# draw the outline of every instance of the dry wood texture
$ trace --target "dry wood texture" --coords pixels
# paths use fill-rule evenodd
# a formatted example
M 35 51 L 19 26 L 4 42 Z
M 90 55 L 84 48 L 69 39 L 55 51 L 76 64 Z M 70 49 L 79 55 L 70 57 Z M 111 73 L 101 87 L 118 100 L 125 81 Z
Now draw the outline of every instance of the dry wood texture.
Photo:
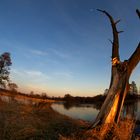
M 139 62 L 140 60 L 140 42 L 138 45 L 136 49 L 132 55 L 129 59 L 124 61 L 120 61 L 119 52 L 119 36 L 117 35 L 123 31 L 118 31 L 116 26 L 120 21 L 121 20 L 114 21 L 113 17 L 107 12 L 102 10 L 98 10 L 100 9 L 97 10 L 105 14 L 109 19 L 111 23 L 113 35 L 112 50 L 112 67 L 111 80 L 109 90 L 107 96 L 95 121 L 92 127 L 94 127 L 100 124 L 113 123 L 115 122 L 118 123 L 120 117 L 120 113 L 124 102 L 124 100 L 129 89 L 129 79 L 132 72 Z M 136 10 L 137 13 L 140 18 L 140 14 L 139 10 Z

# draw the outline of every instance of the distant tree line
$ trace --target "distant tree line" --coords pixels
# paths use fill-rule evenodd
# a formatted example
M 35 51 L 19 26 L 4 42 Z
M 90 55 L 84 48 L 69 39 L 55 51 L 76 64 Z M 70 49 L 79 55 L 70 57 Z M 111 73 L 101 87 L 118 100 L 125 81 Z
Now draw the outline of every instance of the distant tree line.
M 127 95 L 130 95 L 128 94 L 133 95 L 138 95 L 138 89 L 136 84 L 135 81 L 132 81 L 130 85 L 129 83 L 129 90 Z M 105 97 L 108 93 L 109 91 L 109 89 L 105 89 L 104 93 Z
M 74 97 L 72 95 L 68 94 L 67 93 L 64 97 L 64 101 L 69 102 L 83 103 L 92 103 L 99 102 L 103 102 L 105 98 L 106 97 L 102 95 L 98 95 L 91 97 L 82 97 L 78 96 Z

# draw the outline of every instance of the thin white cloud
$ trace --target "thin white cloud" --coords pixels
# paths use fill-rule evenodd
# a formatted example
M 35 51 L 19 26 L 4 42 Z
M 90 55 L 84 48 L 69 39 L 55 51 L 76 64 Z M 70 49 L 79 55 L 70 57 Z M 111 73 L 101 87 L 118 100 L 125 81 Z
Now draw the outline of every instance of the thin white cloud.
M 48 80 L 51 78 L 49 77 L 44 73 L 40 71 L 34 70 L 17 69 L 16 69 L 11 69 L 11 74 L 10 76 L 12 81 L 16 82 L 20 88 L 18 88 L 22 90 L 23 88 L 26 91 L 30 90 L 41 91 L 45 91 L 47 87 Z
M 24 78 L 31 80 L 33 80 L 37 78 L 39 81 L 42 80 L 44 81 L 46 78 L 46 80 L 49 79 L 48 76 L 40 71 L 34 70 L 27 70 L 23 69 L 21 70 L 17 69 L 13 69 L 10 71 L 14 74 L 12 75 L 16 75 L 17 76 L 26 79 Z M 34 79 L 31 79 L 32 78 Z
M 28 70 L 24 71 L 27 75 L 32 76 L 44 76 L 44 74 L 42 72 L 38 71 L 33 71 L 35 70 L 31 71 L 26 71 Z
M 11 69 L 11 71 L 12 75 L 23 76 L 24 74 L 22 73 L 24 72 L 16 69 Z
M 37 55 L 42 55 L 43 56 L 48 55 L 48 53 L 44 51 L 38 50 L 30 50 L 31 53 Z
M 58 77 L 67 78 L 73 78 L 73 76 L 71 72 L 55 72 L 54 75 Z
M 62 52 L 55 49 L 51 49 L 51 52 L 55 55 L 62 58 L 68 58 L 70 56 L 66 53 Z

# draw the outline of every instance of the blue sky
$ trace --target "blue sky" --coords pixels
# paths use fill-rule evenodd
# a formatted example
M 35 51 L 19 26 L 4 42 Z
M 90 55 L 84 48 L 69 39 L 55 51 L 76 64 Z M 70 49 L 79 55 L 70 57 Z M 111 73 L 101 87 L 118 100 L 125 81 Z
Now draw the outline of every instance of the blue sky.
M 97 8 L 107 10 L 116 19 L 121 19 L 118 29 L 126 31 L 120 35 L 120 54 L 122 60 L 128 59 L 135 49 L 140 39 L 140 22 L 135 12 L 136 8 L 140 8 L 140 0 L 122 0 L 124 1 L 119 0 L 115 1 L 109 0 L 100 1 L 102 0 L 0 0 L 0 53 L 7 51 L 11 53 L 13 64 L 11 68 L 11 79 L 19 85 L 19 90 L 29 92 L 32 90 L 37 93 L 45 92 L 51 96 L 62 96 L 65 94 L 69 93 L 74 96 L 92 96 L 103 93 L 105 88 L 108 88 L 110 80 L 111 58 L 111 45 L 108 39 L 112 39 L 112 33 L 110 24 L 107 18 L 96 10 Z M 140 84 L 140 63 L 133 73 L 130 81 L 135 80 L 139 88 Z

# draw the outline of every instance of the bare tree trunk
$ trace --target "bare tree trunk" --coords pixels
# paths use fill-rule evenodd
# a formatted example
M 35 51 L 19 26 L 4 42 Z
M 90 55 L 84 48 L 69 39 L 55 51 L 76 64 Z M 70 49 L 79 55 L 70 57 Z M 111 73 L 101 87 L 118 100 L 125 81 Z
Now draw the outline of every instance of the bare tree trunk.
M 105 14 L 109 19 L 111 23 L 113 33 L 112 52 L 112 72 L 110 85 L 109 90 L 107 96 L 95 121 L 92 127 L 94 127 L 100 124 L 113 123 L 115 122 L 118 123 L 120 116 L 120 115 L 124 101 L 124 100 L 129 89 L 129 78 L 133 70 L 139 62 L 140 60 L 140 43 L 139 43 L 137 48 L 130 58 L 129 59 L 124 61 L 125 62 L 121 62 L 119 56 L 119 41 L 118 34 L 122 32 L 123 31 L 117 31 L 116 24 L 121 20 L 114 22 L 114 20 L 110 14 L 105 11 L 101 10 L 97 10 Z M 136 11 L 139 17 L 140 15 L 140 14 L 139 10 L 136 10 Z

